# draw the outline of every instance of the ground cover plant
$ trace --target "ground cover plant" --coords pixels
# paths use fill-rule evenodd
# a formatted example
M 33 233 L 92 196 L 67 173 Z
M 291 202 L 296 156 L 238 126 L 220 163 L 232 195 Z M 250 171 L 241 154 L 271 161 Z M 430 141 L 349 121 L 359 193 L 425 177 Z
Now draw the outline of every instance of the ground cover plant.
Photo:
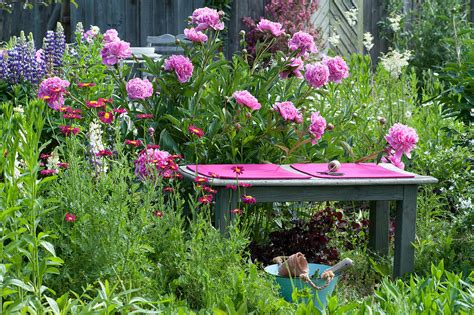
M 356 266 L 342 277 L 324 312 L 333 314 L 362 313 L 469 313 L 473 307 L 474 216 L 472 209 L 472 163 L 473 135 L 469 123 L 446 114 L 446 101 L 438 97 L 452 87 L 430 69 L 420 72 L 406 65 L 393 68 L 385 60 L 372 71 L 373 59 L 356 54 L 347 58 L 320 54 L 314 37 L 303 30 L 287 30 L 288 24 L 263 19 L 255 23 L 258 36 L 253 53 L 248 51 L 245 32 L 241 32 L 243 50 L 229 58 L 223 56 L 220 35 L 225 26 L 223 12 L 205 8 L 195 10 L 184 33 L 192 45 L 183 45 L 185 55 L 174 55 L 155 61 L 148 58 L 139 72 L 120 62 L 131 56 L 130 45 L 114 30 L 85 29 L 77 25 L 73 43 L 66 44 L 61 26 L 45 35 L 44 46 L 37 51 L 30 36 L 14 37 L 0 53 L 0 123 L 1 209 L 0 306 L 3 313 L 59 314 L 188 313 L 240 314 L 315 314 L 322 312 L 302 299 L 289 304 L 279 296 L 277 284 L 260 268 L 276 256 L 303 250 L 314 263 L 333 263 L 343 257 L 353 257 Z M 368 205 L 364 203 L 294 204 L 284 203 L 256 206 L 254 197 L 245 195 L 246 183 L 228 189 L 239 189 L 245 196 L 233 212 L 237 218 L 226 237 L 213 227 L 214 188 L 207 178 L 198 178 L 195 183 L 184 182 L 177 166 L 198 163 L 257 163 L 324 162 L 331 161 L 382 160 L 408 170 L 437 177 L 440 183 L 419 189 L 415 275 L 399 280 L 390 279 L 390 257 L 377 257 L 367 249 Z M 285 49 L 274 49 L 283 42 Z

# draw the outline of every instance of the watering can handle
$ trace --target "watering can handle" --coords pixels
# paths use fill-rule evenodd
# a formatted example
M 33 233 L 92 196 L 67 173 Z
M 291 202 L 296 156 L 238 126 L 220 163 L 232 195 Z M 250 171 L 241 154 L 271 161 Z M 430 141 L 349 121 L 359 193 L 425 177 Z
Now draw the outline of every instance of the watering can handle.
M 347 258 L 344 259 L 328 269 L 326 270 L 328 271 L 332 271 L 335 275 L 336 276 L 340 275 L 342 272 L 353 266 L 353 262 L 351 259 Z

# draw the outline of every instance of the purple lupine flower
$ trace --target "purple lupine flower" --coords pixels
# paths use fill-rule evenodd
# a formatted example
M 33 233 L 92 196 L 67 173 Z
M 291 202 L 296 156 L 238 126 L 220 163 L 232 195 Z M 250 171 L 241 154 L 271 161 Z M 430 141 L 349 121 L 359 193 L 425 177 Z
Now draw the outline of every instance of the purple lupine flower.
M 55 35 L 54 42 L 53 65 L 56 67 L 60 67 L 62 63 L 62 59 L 65 51 L 66 45 L 65 39 L 64 30 L 61 24 L 59 23 L 58 22 L 56 31 L 54 35 Z
M 53 64 L 55 48 L 55 33 L 52 31 L 47 31 L 46 36 L 44 39 L 43 50 L 43 54 L 42 58 L 45 64 L 46 70 L 47 73 L 51 74 L 53 71 Z
M 5 50 L 0 50 L 0 79 L 3 80 L 8 80 L 8 78 L 9 76 L 7 63 L 6 56 L 7 51 Z

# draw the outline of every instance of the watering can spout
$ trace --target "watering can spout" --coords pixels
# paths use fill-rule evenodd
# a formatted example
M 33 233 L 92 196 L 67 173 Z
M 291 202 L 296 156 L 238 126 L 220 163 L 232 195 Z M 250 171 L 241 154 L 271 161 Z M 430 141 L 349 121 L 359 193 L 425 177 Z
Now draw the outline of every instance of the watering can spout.
M 327 271 L 332 271 L 336 277 L 337 276 L 338 276 L 343 272 L 352 266 L 353 266 L 353 261 L 351 260 L 352 259 L 346 258 L 342 260 L 335 265 L 329 268 Z

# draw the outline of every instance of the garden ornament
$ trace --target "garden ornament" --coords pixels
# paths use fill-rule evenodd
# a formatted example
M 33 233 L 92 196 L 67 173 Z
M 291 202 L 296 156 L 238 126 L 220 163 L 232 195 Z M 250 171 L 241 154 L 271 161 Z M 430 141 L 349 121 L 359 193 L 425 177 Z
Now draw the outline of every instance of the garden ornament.
M 341 163 L 339 161 L 335 160 L 334 160 L 328 163 L 328 171 L 321 172 L 317 172 L 317 173 L 326 175 L 339 176 L 343 176 L 344 174 L 345 173 L 337 172 L 341 167 Z
M 273 261 L 279 265 L 278 272 L 279 276 L 286 277 L 298 277 L 306 283 L 312 287 L 317 290 L 321 290 L 327 287 L 334 278 L 337 275 L 349 267 L 354 263 L 348 258 L 345 259 L 328 269 L 323 272 L 318 278 L 326 280 L 326 283 L 321 286 L 315 285 L 311 278 L 309 274 L 309 268 L 308 263 L 304 255 L 300 252 L 299 252 L 290 256 L 279 256 L 274 258 Z M 320 272 L 316 271 L 315 275 L 318 275 Z

